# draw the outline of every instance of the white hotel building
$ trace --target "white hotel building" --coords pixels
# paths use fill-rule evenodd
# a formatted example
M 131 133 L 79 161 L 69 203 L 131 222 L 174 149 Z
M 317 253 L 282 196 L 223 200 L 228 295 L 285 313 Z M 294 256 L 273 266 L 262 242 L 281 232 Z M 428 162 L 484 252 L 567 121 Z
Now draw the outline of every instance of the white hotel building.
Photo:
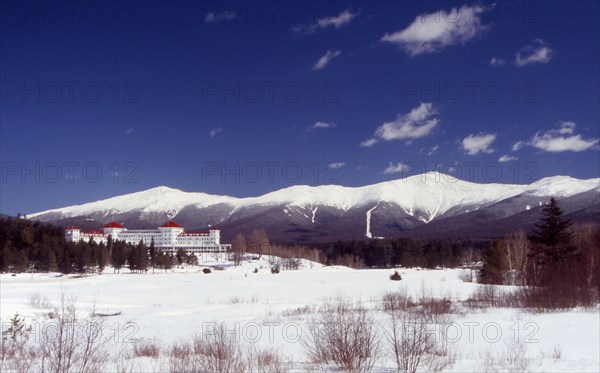
M 143 229 L 139 230 L 129 230 L 121 225 L 113 221 L 103 226 L 100 231 L 82 231 L 78 228 L 70 225 L 65 231 L 66 240 L 72 242 L 78 242 L 81 240 L 88 242 L 92 240 L 99 244 L 102 243 L 106 244 L 110 235 L 113 240 L 119 240 L 136 245 L 141 241 L 149 247 L 153 239 L 156 248 L 165 251 L 176 251 L 180 249 L 195 253 L 211 253 L 224 252 L 229 251 L 231 244 L 220 244 L 220 230 L 217 228 L 212 228 L 207 232 L 186 232 L 184 228 L 172 221 L 167 222 L 156 229 L 152 230 Z

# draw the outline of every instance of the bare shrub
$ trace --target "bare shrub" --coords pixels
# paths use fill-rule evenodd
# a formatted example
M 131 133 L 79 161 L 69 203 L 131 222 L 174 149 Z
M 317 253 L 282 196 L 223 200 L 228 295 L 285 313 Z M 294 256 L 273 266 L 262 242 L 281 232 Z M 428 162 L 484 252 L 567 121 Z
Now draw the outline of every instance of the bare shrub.
M 162 369 L 172 372 L 207 372 L 230 373 L 257 372 L 262 373 L 277 373 L 287 371 L 285 357 L 276 349 L 262 349 L 252 346 L 245 348 L 231 331 L 227 330 L 224 323 L 219 325 L 215 324 L 215 328 L 206 332 L 202 335 L 196 334 L 190 339 L 175 341 L 166 352 L 167 360 L 167 367 Z
M 564 356 L 563 355 L 562 350 L 559 344 L 555 344 L 552 352 L 551 357 L 556 360 L 560 360 L 563 359 Z
M 193 348 L 191 344 L 187 341 L 175 341 L 171 346 L 168 352 L 168 370 L 171 372 L 192 372 L 199 371 L 194 358 Z
M 49 309 L 53 308 L 52 305 L 47 297 L 43 297 L 37 292 L 32 294 L 31 294 L 29 298 L 29 303 L 32 308 L 39 309 Z
M 136 357 L 146 357 L 157 358 L 160 353 L 160 344 L 156 339 L 152 340 L 146 339 L 141 339 L 133 344 L 133 355 Z
M 542 359 L 549 358 L 556 360 L 560 360 L 564 359 L 564 355 L 560 346 L 560 344 L 554 344 L 553 348 L 552 350 L 548 352 L 541 350 L 540 352 L 540 356 Z
M 304 315 L 313 313 L 314 312 L 314 308 L 310 305 L 304 305 L 306 306 L 302 306 L 282 311 L 282 316 L 287 317 L 291 317 Z
M 105 346 L 110 340 L 109 333 L 103 333 L 106 328 L 103 320 L 95 317 L 95 301 L 89 316 L 82 316 L 82 312 L 77 309 L 75 298 L 68 297 L 62 292 L 59 305 L 49 314 L 53 318 L 44 326 L 42 335 L 34 340 L 29 338 L 30 329 L 25 329 L 23 320 L 15 316 L 8 330 L 9 334 L 3 333 L 3 341 L 0 353 L 0 366 L 3 370 L 22 372 L 35 371 L 64 373 L 71 372 L 105 372 L 109 356 Z M 33 297 L 34 304 L 43 304 L 43 297 Z
M 397 367 L 399 371 L 412 373 L 416 372 L 420 365 L 427 359 L 428 355 L 433 355 L 436 348 L 435 343 L 435 337 L 429 328 L 429 324 L 427 319 L 423 314 L 415 312 L 398 311 L 388 313 L 391 324 L 387 336 L 391 346 L 391 351 Z
M 398 292 L 385 294 L 382 299 L 382 307 L 388 316 L 389 327 L 386 335 L 390 346 L 391 354 L 396 364 L 398 371 L 407 372 L 416 372 L 420 366 L 426 366 L 428 371 L 440 371 L 454 364 L 456 357 L 445 338 L 438 339 L 444 329 L 450 322 L 450 315 L 456 311 L 449 297 L 437 299 L 423 291 L 417 303 L 413 302 L 404 289 Z
M 132 361 L 132 357 L 128 349 L 124 349 L 119 351 L 113 359 L 112 367 L 113 367 L 112 371 L 119 373 L 132 373 L 134 370 L 134 366 Z
M 341 297 L 331 302 L 327 302 L 320 307 L 316 317 L 311 320 L 308 332 L 303 334 L 304 338 L 302 342 L 310 358 L 314 363 L 321 364 L 335 363 L 339 368 L 352 372 L 366 372 L 371 371 L 378 357 L 380 341 L 378 337 L 375 322 L 367 310 L 361 305 L 355 305 Z
M 224 373 L 227 372 L 241 372 L 245 370 L 245 363 L 243 359 L 243 352 L 239 342 L 236 338 L 236 335 L 228 333 L 225 324 L 221 323 L 212 330 L 206 332 L 202 335 L 194 335 L 192 342 L 193 352 L 199 368 L 203 371 Z
M 412 298 L 407 292 L 406 288 L 402 288 L 394 292 L 389 292 L 384 294 L 382 298 L 382 308 L 384 312 L 392 311 L 396 311 L 407 310 L 415 305 Z
M 259 349 L 254 347 L 250 347 L 245 352 L 248 371 L 255 373 L 281 373 L 287 371 L 286 367 L 287 365 L 284 357 L 278 349 Z
M 411 312 L 419 313 L 430 323 L 438 325 L 443 325 L 448 323 L 451 319 L 451 315 L 459 314 L 460 310 L 456 302 L 453 301 L 450 295 L 446 294 L 438 297 L 434 297 L 431 290 L 428 290 L 423 286 L 414 306 L 411 310 Z
M 26 372 L 31 371 L 37 354 L 35 348 L 29 344 L 29 334 L 31 331 L 31 327 L 26 327 L 24 318 L 20 316 L 16 313 L 11 319 L 7 328 L 2 331 L 2 338 L 0 348 L 0 371 L 5 371 Z
M 80 318 L 76 305 L 76 298 L 68 297 L 62 292 L 59 305 L 54 310 L 54 323 L 45 329 L 46 333 L 42 336 L 40 370 L 63 373 L 75 371 L 82 372 L 103 372 L 108 359 L 108 354 L 105 347 L 110 340 L 109 333 L 103 333 L 106 328 L 104 320 L 95 316 L 95 301 L 89 317 Z
M 508 305 L 509 301 L 510 295 L 504 294 L 500 290 L 499 286 L 495 285 L 478 285 L 472 296 L 468 298 L 466 302 L 470 306 L 474 308 L 499 307 Z
M 504 306 L 519 307 L 545 311 L 550 310 L 559 310 L 570 309 L 577 306 L 592 307 L 586 298 L 587 292 L 585 289 L 571 288 L 548 287 L 534 286 L 523 286 L 510 293 L 502 297 Z
M 228 301 L 229 304 L 237 304 L 244 303 L 244 299 L 242 297 L 236 296 L 232 296 Z
M 484 357 L 483 370 L 485 372 L 524 372 L 528 370 L 529 366 L 529 360 L 527 357 L 527 346 L 523 341 L 519 340 L 520 341 L 506 341 L 501 344 L 493 344 L 494 348 L 491 350 L 487 350 Z
M 445 316 L 458 313 L 458 310 L 455 304 L 450 297 L 445 296 L 440 298 L 435 298 L 431 296 L 422 296 L 418 300 L 418 312 L 420 312 L 433 323 L 442 323 L 447 320 Z

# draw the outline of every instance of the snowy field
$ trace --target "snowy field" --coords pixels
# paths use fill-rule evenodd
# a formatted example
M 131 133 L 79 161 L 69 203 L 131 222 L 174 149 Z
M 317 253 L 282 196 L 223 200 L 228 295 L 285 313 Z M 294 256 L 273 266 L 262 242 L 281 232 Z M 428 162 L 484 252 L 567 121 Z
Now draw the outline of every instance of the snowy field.
M 58 302 L 62 293 L 77 299 L 77 307 L 83 312 L 90 310 L 95 299 L 97 311 L 109 327 L 104 331 L 112 336 L 110 349 L 121 350 L 141 339 L 155 340 L 164 352 L 175 341 L 211 330 L 215 323 L 225 322 L 228 329 L 240 339 L 240 343 L 253 343 L 266 347 L 276 347 L 291 363 L 287 369 L 298 371 L 330 369 L 311 364 L 300 340 L 319 305 L 336 297 L 344 297 L 364 304 L 376 318 L 383 340 L 386 332 L 385 314 L 379 310 L 384 293 L 404 288 L 415 297 L 426 294 L 436 297 L 449 297 L 457 303 L 470 297 L 479 285 L 459 280 L 460 270 L 433 270 L 399 269 L 402 281 L 390 281 L 391 270 L 355 270 L 343 267 L 327 267 L 303 260 L 300 270 L 272 274 L 268 262 L 264 259 L 243 261 L 242 266 L 234 267 L 229 263 L 206 262 L 199 266 L 178 268 L 173 271 L 131 275 L 125 268 L 120 275 L 108 267 L 102 275 L 85 276 L 50 274 L 1 274 L 1 317 L 4 326 L 16 312 L 25 317 L 26 323 L 34 328 L 32 333 L 40 334 L 51 321 L 47 317 L 50 308 Z M 500 362 L 499 357 L 508 354 L 516 345 L 524 355 L 528 371 L 539 372 L 569 371 L 574 372 L 596 372 L 600 370 L 600 316 L 598 309 L 540 313 L 510 308 L 471 309 L 461 305 L 462 312 L 450 316 L 452 323 L 444 337 L 455 357 L 455 362 L 444 371 L 465 372 L 520 370 Z M 132 358 L 133 371 L 161 370 L 160 362 L 144 357 Z M 385 352 L 375 365 L 374 371 L 395 371 L 394 361 Z M 201 273 L 208 266 L 212 266 L 212 274 Z

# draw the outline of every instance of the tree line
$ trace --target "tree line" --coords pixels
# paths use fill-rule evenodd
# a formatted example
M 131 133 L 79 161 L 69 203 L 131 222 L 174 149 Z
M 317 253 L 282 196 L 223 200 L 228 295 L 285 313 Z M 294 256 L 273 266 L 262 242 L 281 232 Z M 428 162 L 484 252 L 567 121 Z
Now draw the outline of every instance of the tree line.
M 304 259 L 320 263 L 324 263 L 325 258 L 319 249 L 297 244 L 279 244 L 270 242 L 267 233 L 261 229 L 255 229 L 247 237 L 241 233 L 236 234 L 232 242 L 232 258 L 235 266 L 240 265 L 244 257 L 248 255 L 255 255 L 259 258 L 268 254 L 271 267 L 277 273 L 281 270 L 297 270 L 300 266 L 300 260 Z
M 432 239 L 393 238 L 391 239 L 376 239 L 365 241 L 354 240 L 350 241 L 338 241 L 321 247 L 326 257 L 326 263 L 333 265 L 343 265 L 355 268 L 389 268 L 401 266 L 407 267 L 436 268 L 440 267 L 451 268 L 461 265 L 466 262 L 471 262 L 476 260 L 475 254 L 480 252 L 489 246 L 489 240 L 475 240 L 467 238 Z
M 180 249 L 175 253 L 161 251 L 154 246 L 154 241 L 147 247 L 141 240 L 137 245 L 131 244 L 118 240 L 114 240 L 109 236 L 106 244 L 93 241 L 66 242 L 63 229 L 52 225 L 20 218 L 0 217 L 0 272 L 21 272 L 25 271 L 75 273 L 102 272 L 109 264 L 116 271 L 120 271 L 124 266 L 133 272 L 145 272 L 151 269 L 167 270 L 177 265 L 186 264 L 199 264 L 196 256 Z
M 452 239 L 438 239 L 426 240 L 405 238 L 344 241 L 340 240 L 332 243 L 309 245 L 295 244 L 278 244 L 270 242 L 267 233 L 261 229 L 256 229 L 247 237 L 239 232 L 232 241 L 232 249 L 234 264 L 239 265 L 245 253 L 276 256 L 285 259 L 291 258 L 311 260 L 325 265 L 341 265 L 356 268 L 389 268 L 401 266 L 408 267 L 436 268 L 441 267 L 451 268 L 478 260 L 479 254 L 490 246 L 490 240 L 474 240 L 466 238 Z

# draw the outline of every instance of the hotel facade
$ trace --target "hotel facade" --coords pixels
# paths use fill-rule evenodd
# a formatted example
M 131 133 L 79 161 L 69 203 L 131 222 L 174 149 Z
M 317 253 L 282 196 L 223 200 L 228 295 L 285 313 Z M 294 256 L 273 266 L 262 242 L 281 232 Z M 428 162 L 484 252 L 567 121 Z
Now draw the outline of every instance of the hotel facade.
M 226 252 L 230 250 L 231 244 L 220 244 L 220 230 L 217 228 L 210 228 L 208 232 L 186 232 L 183 227 L 172 221 L 167 222 L 156 229 L 149 229 L 130 230 L 119 224 L 113 221 L 105 225 L 99 230 L 93 231 L 85 230 L 83 231 L 74 226 L 69 226 L 65 231 L 65 237 L 68 242 L 78 242 L 81 240 L 88 242 L 91 240 L 99 244 L 102 243 L 107 244 L 109 235 L 114 240 L 124 241 L 130 244 L 137 245 L 141 240 L 146 246 L 150 246 L 153 241 L 156 248 L 161 250 L 174 252 L 181 248 L 192 253 L 215 253 Z

